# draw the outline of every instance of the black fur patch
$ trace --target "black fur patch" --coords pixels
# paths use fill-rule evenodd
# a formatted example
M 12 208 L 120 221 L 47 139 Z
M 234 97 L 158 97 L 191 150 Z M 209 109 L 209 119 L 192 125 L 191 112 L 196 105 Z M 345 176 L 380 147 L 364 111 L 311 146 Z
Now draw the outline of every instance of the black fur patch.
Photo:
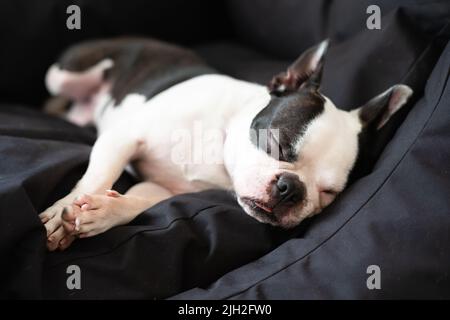
M 256 130 L 256 141 L 255 135 L 251 135 L 253 144 L 260 148 L 264 146 L 265 151 L 270 155 L 272 154 L 271 149 L 272 141 L 267 141 L 266 144 L 261 143 L 259 130 L 264 129 L 268 130 L 275 129 L 279 129 L 279 141 L 274 141 L 279 148 L 279 160 L 289 162 L 293 162 L 297 160 L 298 156 L 293 149 L 295 142 L 305 131 L 310 122 L 324 111 L 325 99 L 315 90 L 311 90 L 306 88 L 284 96 L 279 96 L 273 95 L 268 105 L 256 115 L 251 124 L 251 130 Z M 269 134 L 267 137 L 268 140 L 275 138 Z
M 111 95 L 117 106 L 124 97 L 131 93 L 139 93 L 145 95 L 148 99 L 160 92 L 178 83 L 202 74 L 218 73 L 208 66 L 192 51 L 159 41 L 145 38 L 118 38 L 120 39 L 88 41 L 75 46 L 66 51 L 59 61 L 60 67 L 69 71 L 84 71 L 105 59 L 113 60 L 114 66 L 104 72 L 104 80 L 112 84 Z

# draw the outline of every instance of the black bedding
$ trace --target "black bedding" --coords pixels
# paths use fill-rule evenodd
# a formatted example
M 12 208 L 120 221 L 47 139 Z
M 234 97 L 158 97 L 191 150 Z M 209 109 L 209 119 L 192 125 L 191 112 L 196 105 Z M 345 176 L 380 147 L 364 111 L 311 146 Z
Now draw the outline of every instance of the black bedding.
M 229 18 L 220 17 L 232 30 L 213 24 L 210 31 L 216 38 L 195 24 L 187 28 L 202 35 L 199 40 L 186 42 L 215 68 L 224 73 L 246 80 L 264 83 L 284 68 L 298 52 L 329 35 L 333 41 L 325 63 L 322 89 L 338 106 L 347 109 L 354 108 L 395 83 L 406 83 L 414 89 L 414 98 L 374 143 L 372 158 L 377 160 L 370 173 L 355 182 L 323 213 L 288 231 L 258 223 L 241 210 L 230 192 L 214 190 L 174 197 L 149 209 L 128 225 L 118 227 L 93 238 L 78 240 L 65 252 L 48 253 L 45 248 L 45 229 L 36 215 L 71 189 L 86 168 L 91 146 L 95 140 L 95 132 L 42 113 L 38 108 L 45 95 L 42 85 L 45 69 L 65 45 L 57 42 L 50 47 L 36 46 L 29 54 L 8 52 L 8 64 L 1 58 L 0 73 L 9 75 L 0 79 L 0 273 L 0 297 L 16 298 L 95 299 L 171 298 L 176 299 L 299 299 L 450 298 L 450 99 L 449 71 L 450 67 L 450 10 L 447 1 L 422 2 L 418 1 L 378 1 L 383 11 L 382 30 L 367 30 L 360 15 L 339 22 L 329 17 L 346 10 L 365 10 L 366 2 L 355 5 L 347 1 L 299 1 L 302 7 L 288 6 L 288 0 L 273 2 L 273 7 L 248 3 L 230 0 L 221 3 Z M 138 25 L 111 24 L 113 13 L 100 5 L 91 7 L 80 2 L 81 7 L 96 13 L 103 28 L 91 28 L 66 41 L 74 42 L 80 39 L 137 31 L 177 41 L 173 27 L 167 34 L 140 29 Z M 59 20 L 56 1 L 50 1 L 40 9 L 51 13 L 54 20 L 33 19 L 41 33 Z M 72 264 L 81 268 L 81 290 L 69 290 L 66 285 L 67 269 Z M 381 290 L 368 290 L 366 283 L 370 265 L 379 266 L 381 273 Z M 16 35 L 35 42 L 33 37 L 21 30 L 15 30 L 3 39 L 9 50 L 18 50 Z M 124 191 L 136 181 L 125 172 L 116 185 L 117 190 Z M 296 26 L 286 30 L 281 38 L 278 22 L 288 19 Z M 2 4 L 1 15 L 11 14 L 20 8 L 20 0 L 17 6 Z M 197 24 L 203 18 L 204 6 L 194 5 Z M 254 15 L 265 16 L 270 8 L 273 15 L 270 19 L 254 21 Z M 12 22 L 0 19 L 3 28 L 12 28 Z M 41 35 L 38 41 L 49 42 Z M 29 71 L 33 76 L 23 79 Z

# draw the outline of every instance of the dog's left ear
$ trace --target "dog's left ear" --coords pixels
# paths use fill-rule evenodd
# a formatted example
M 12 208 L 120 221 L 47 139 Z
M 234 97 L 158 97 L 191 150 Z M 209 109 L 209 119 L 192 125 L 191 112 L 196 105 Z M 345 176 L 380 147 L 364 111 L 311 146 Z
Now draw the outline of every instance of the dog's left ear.
M 316 89 L 319 87 L 321 78 L 323 59 L 328 47 L 329 39 L 323 41 L 319 44 L 305 51 L 292 65 L 288 67 L 287 71 L 281 73 L 272 78 L 268 86 L 270 92 L 276 94 L 293 92 L 305 85 L 309 85 Z
M 385 125 L 394 113 L 398 111 L 401 107 L 405 105 L 413 92 L 411 88 L 403 84 L 393 85 L 390 89 L 373 98 L 361 107 L 355 110 L 364 128 L 374 124 L 378 130 Z

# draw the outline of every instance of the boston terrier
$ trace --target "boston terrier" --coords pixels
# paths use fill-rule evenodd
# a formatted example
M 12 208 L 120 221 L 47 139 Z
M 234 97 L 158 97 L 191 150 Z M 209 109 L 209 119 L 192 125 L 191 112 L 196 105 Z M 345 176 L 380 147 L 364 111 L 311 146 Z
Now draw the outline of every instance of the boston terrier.
M 87 42 L 72 47 L 47 71 L 46 84 L 49 91 L 59 99 L 71 101 L 65 117 L 78 125 L 95 124 L 99 136 L 93 147 L 87 171 L 71 192 L 39 215 L 47 230 L 49 250 L 66 249 L 74 239 L 94 236 L 116 226 L 128 223 L 146 209 L 173 195 L 213 188 L 233 190 L 238 202 L 245 212 L 261 222 L 289 229 L 328 206 L 345 187 L 359 155 L 366 147 L 359 142 L 362 134 L 375 134 L 410 97 L 413 91 L 405 85 L 395 85 L 360 107 L 349 112 L 338 109 L 320 90 L 323 61 L 329 43 L 325 41 L 307 50 L 285 71 L 275 76 L 267 86 L 242 81 L 216 72 L 208 66 L 192 51 L 151 39 L 122 38 Z M 132 170 L 141 180 L 123 195 L 111 189 L 125 168 Z

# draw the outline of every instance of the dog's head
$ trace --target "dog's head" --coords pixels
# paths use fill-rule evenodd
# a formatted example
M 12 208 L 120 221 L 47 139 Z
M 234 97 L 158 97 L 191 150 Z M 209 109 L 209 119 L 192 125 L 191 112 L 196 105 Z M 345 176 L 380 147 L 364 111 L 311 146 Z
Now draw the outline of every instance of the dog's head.
M 360 108 L 349 112 L 338 109 L 333 102 L 320 92 L 320 86 L 323 58 L 329 42 L 325 41 L 301 55 L 286 71 L 275 76 L 268 86 L 271 95 L 268 104 L 246 124 L 245 137 L 237 138 L 240 151 L 232 163 L 226 164 L 231 176 L 238 201 L 247 213 L 262 222 L 287 228 L 295 226 L 304 219 L 318 213 L 332 202 L 345 187 L 350 173 L 360 152 L 359 137 L 364 131 L 377 132 L 398 109 L 404 105 L 412 93 L 411 89 L 404 85 L 396 85 L 372 99 Z

